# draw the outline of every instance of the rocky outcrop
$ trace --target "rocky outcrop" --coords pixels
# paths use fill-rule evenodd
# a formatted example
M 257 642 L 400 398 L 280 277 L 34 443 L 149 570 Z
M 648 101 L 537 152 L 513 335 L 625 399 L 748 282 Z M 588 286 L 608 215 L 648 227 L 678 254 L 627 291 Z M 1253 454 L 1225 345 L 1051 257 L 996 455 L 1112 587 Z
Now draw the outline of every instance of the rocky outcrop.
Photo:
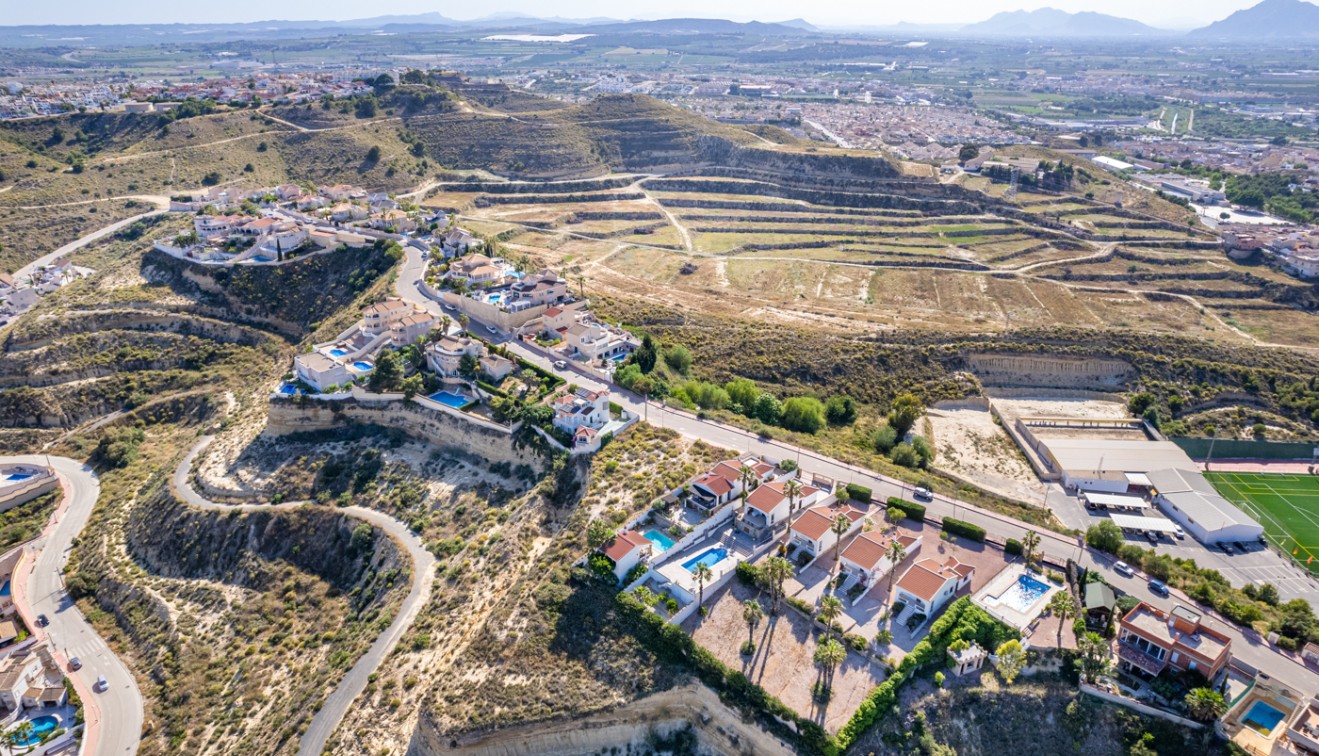
M 532 449 L 518 445 L 512 434 L 470 422 L 405 401 L 379 402 L 361 402 L 351 399 L 328 401 L 288 399 L 273 399 L 270 404 L 266 433 L 272 435 L 322 431 L 357 424 L 368 424 L 398 429 L 414 437 L 464 455 L 473 455 L 493 463 L 527 464 L 539 469 L 543 462 Z

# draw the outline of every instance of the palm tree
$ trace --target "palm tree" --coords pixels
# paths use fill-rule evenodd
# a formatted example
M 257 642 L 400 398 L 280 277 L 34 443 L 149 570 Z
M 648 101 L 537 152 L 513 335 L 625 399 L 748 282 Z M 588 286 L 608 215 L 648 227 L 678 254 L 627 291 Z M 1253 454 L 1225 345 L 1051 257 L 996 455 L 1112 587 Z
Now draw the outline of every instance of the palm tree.
M 743 602 L 742 618 L 747 625 L 749 634 L 748 643 L 748 648 L 754 649 L 754 631 L 764 617 L 764 613 L 758 600 L 754 599 L 749 599 Z
M 817 646 L 813 659 L 815 663 L 825 670 L 826 690 L 831 692 L 832 688 L 833 677 L 837 667 L 846 659 L 846 650 L 833 636 L 826 636 Z
M 692 572 L 694 578 L 698 584 L 698 608 L 702 607 L 703 603 L 703 591 L 705 583 L 713 578 L 713 574 L 709 567 L 703 562 L 698 562 Z
M 470 320 L 466 313 L 460 313 L 458 316 L 458 321 L 460 325 L 463 329 L 466 329 Z
M 34 746 L 29 743 L 34 739 L 34 728 L 30 721 L 24 720 L 17 725 L 7 736 L 11 744 L 16 748 L 25 747 L 29 750 Z
M 905 548 L 900 541 L 894 539 L 889 545 L 886 551 L 886 555 L 891 565 L 888 577 L 888 586 L 885 595 L 885 603 L 891 597 L 893 585 L 898 566 L 903 559 L 905 559 L 906 553 Z
M 1057 639 L 1059 648 L 1061 648 L 1061 639 L 1064 626 L 1068 619 L 1076 616 L 1077 608 L 1075 600 L 1067 590 L 1061 590 L 1054 595 L 1048 606 L 1052 613 L 1057 617 L 1059 622 Z
M 776 556 L 767 560 L 765 565 L 763 574 L 766 582 L 771 591 L 772 601 L 772 612 L 777 613 L 783 593 L 783 585 L 787 577 L 792 574 L 792 565 L 786 558 Z
M 1191 716 L 1196 720 L 1206 722 L 1214 720 L 1222 716 L 1227 709 L 1227 705 L 1222 695 L 1213 689 L 1204 687 L 1194 689 L 1187 693 L 1184 700 Z
M 447 335 L 451 324 L 453 320 L 447 315 L 442 315 L 440 318 L 441 327 L 441 331 L 443 335 Z
M 585 296 L 584 291 L 585 280 L 586 280 L 584 275 L 579 274 L 575 277 L 579 286 L 579 294 L 584 300 Z
M 802 494 L 802 485 L 794 478 L 786 481 L 783 487 L 783 492 L 788 499 L 790 504 L 790 513 L 796 511 L 796 498 Z
M 742 491 L 744 499 L 750 488 L 750 484 L 755 475 L 755 469 L 744 463 L 739 467 L 738 472 L 742 485 Z
M 1036 557 L 1036 551 L 1040 544 L 1040 538 L 1039 534 L 1032 530 L 1028 530 L 1023 537 L 1023 554 L 1027 568 L 1032 566 Z
M 841 543 L 842 536 L 851 528 L 852 522 L 846 515 L 838 514 L 831 524 L 830 528 L 835 535 L 835 567 L 834 571 L 836 577 L 839 572 L 842 548 Z
M 836 596 L 830 595 L 826 595 L 821 598 L 820 605 L 818 612 L 818 618 L 826 625 L 826 632 L 832 634 L 834 621 L 843 613 L 843 604 Z

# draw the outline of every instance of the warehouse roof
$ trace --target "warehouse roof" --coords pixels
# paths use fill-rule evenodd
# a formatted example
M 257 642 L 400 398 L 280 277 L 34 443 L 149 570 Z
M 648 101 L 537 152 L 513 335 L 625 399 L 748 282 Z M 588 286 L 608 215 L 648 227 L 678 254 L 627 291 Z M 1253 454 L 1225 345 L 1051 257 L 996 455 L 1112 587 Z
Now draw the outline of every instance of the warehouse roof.
M 1149 477 L 1159 496 L 1209 532 L 1233 525 L 1248 525 L 1260 527 L 1255 520 L 1219 494 L 1202 474 L 1196 471 L 1168 469 L 1149 472 Z
M 1142 473 L 1171 468 L 1194 470 L 1195 465 L 1188 455 L 1173 442 L 1118 439 L 1072 438 L 1041 439 L 1061 470 L 1075 476 L 1104 477 L 1126 473 Z

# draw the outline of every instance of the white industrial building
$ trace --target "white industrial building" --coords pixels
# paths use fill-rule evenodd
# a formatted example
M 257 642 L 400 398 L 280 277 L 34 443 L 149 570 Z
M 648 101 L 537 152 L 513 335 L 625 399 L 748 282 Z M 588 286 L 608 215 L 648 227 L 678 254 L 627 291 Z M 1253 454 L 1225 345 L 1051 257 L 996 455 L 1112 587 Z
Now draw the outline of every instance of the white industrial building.
M 1128 439 L 1078 438 L 1047 438 L 1039 440 L 1037 448 L 1046 465 L 1058 473 L 1063 484 L 1070 489 L 1079 491 L 1117 493 L 1142 492 L 1150 487 L 1149 473 L 1156 470 L 1175 469 L 1195 469 L 1195 464 L 1183 450 L 1173 442 Z
M 1226 541 L 1248 542 L 1256 540 L 1264 534 L 1262 526 L 1236 506 L 1221 496 L 1201 473 L 1192 469 L 1166 469 L 1150 472 L 1148 476 L 1153 487 L 1154 501 L 1168 516 L 1182 525 L 1185 530 L 1200 542 L 1210 544 Z

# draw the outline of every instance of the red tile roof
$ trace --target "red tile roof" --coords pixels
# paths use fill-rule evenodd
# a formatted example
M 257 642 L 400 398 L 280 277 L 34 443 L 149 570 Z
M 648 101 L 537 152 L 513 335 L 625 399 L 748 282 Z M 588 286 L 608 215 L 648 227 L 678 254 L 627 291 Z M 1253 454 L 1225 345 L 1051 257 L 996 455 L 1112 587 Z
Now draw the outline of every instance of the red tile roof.
M 792 530 L 812 540 L 819 540 L 829 529 L 839 515 L 845 516 L 853 523 L 865 516 L 861 511 L 849 506 L 839 507 L 815 507 L 807 510 L 793 523 Z
M 974 572 L 974 567 L 960 563 L 954 557 L 950 557 L 942 564 L 931 558 L 923 559 L 914 564 L 898 581 L 897 586 L 903 590 L 928 602 L 932 600 L 948 581 L 963 578 Z
M 618 534 L 615 538 L 604 550 L 604 554 L 617 563 L 638 548 L 650 546 L 650 542 L 642 536 L 630 531 L 626 531 Z

